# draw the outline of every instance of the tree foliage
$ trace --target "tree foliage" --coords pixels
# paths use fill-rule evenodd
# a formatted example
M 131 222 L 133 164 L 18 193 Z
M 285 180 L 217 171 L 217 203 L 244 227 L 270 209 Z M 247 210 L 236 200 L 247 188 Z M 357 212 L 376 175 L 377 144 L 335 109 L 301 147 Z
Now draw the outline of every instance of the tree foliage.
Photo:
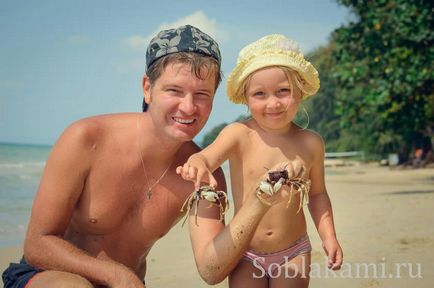
M 204 148 L 211 144 L 222 130 L 227 126 L 227 123 L 225 122 L 220 124 L 219 124 L 206 133 L 203 138 L 200 146 L 203 148 Z
M 434 95 L 433 91 L 434 39 L 433 2 L 426 0 L 336 0 L 341 4 L 351 8 L 353 20 L 334 31 L 328 44 L 311 52 L 307 57 L 320 72 L 321 88 L 316 96 L 312 97 L 304 104 L 308 113 L 310 122 L 309 128 L 319 132 L 325 140 L 327 151 L 364 150 L 368 156 L 397 152 L 405 156 L 415 147 L 430 146 L 434 131 Z M 227 124 L 224 123 L 213 129 L 204 139 L 202 146 L 206 147 Z M 308 121 L 302 107 L 294 121 L 303 127 Z
M 204 148 L 211 144 L 222 130 L 229 124 L 225 122 L 220 124 L 219 124 L 210 130 L 212 131 L 207 132 L 202 140 L 201 145 L 202 148 Z M 237 122 L 246 120 L 250 118 L 250 115 L 241 115 L 236 119 L 235 118 L 234 122 Z
M 337 82 L 336 99 L 336 112 L 340 117 L 340 123 L 343 130 L 352 132 L 354 143 L 360 143 L 362 149 L 368 152 L 378 153 L 397 152 L 406 153 L 426 136 L 432 135 L 434 121 L 433 120 L 434 99 L 433 90 L 433 63 L 434 57 L 433 2 L 420 0 L 379 0 L 375 1 L 349 0 L 338 0 L 341 4 L 350 7 L 355 17 L 353 21 L 333 32 L 332 41 L 335 45 L 332 56 L 333 66 L 332 72 Z
M 306 56 L 318 71 L 320 76 L 321 88 L 315 96 L 311 97 L 303 104 L 306 108 L 309 120 L 309 124 L 308 128 L 318 132 L 325 140 L 327 151 L 338 151 L 353 150 L 353 148 L 346 145 L 342 145 L 345 135 L 340 127 L 340 118 L 336 111 L 336 80 L 331 74 L 331 70 L 333 66 L 332 52 L 334 47 L 332 42 L 325 46 L 314 50 Z M 303 115 L 303 107 L 300 107 L 295 122 L 304 128 L 306 121 L 306 115 Z

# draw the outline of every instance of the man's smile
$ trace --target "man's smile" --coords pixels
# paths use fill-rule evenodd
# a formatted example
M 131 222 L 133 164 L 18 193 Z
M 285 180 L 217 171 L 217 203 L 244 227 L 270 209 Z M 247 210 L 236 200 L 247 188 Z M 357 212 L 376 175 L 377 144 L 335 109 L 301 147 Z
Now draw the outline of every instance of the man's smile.
M 172 117 L 173 120 L 178 123 L 183 124 L 191 124 L 197 120 L 195 119 L 184 119 L 180 118 Z

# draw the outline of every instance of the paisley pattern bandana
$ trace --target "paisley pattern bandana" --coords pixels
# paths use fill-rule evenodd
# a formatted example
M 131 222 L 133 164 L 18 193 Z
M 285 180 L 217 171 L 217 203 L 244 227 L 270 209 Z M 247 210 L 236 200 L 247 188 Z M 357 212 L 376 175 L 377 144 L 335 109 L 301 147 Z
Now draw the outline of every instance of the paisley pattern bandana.
M 162 57 L 172 53 L 183 52 L 193 52 L 207 55 L 217 60 L 221 64 L 221 54 L 217 42 L 212 38 L 194 26 L 186 25 L 174 29 L 164 30 L 160 31 L 149 43 L 146 54 L 146 70 L 157 60 Z

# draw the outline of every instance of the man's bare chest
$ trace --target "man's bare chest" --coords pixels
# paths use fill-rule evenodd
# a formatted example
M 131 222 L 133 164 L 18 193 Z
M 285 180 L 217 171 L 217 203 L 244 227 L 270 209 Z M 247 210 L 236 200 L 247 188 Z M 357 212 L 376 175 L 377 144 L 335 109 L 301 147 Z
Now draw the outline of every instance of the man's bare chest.
M 91 178 L 85 186 L 84 190 L 76 206 L 73 219 L 84 229 L 90 233 L 101 234 L 108 234 L 115 233 L 121 230 L 126 232 L 133 231 L 146 234 L 146 237 L 160 237 L 165 234 L 175 223 L 182 216 L 180 210 L 183 203 L 192 188 L 192 184 L 182 181 L 178 175 L 168 175 L 157 185 L 152 188 L 152 195 L 150 198 L 148 193 L 149 187 L 143 178 L 133 173 L 132 175 L 123 174 L 123 177 L 114 176 L 103 181 L 98 177 Z

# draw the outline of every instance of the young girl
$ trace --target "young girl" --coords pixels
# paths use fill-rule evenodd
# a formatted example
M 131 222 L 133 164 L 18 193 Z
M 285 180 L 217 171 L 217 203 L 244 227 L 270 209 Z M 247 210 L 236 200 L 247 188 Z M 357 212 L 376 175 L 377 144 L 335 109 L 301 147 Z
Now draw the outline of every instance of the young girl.
M 331 205 L 325 186 L 324 173 L 324 143 L 318 134 L 301 128 L 292 121 L 302 100 L 316 93 L 319 88 L 318 72 L 303 56 L 296 43 L 281 35 L 268 35 L 240 50 L 236 68 L 231 73 L 227 82 L 227 94 L 232 102 L 246 104 L 253 118 L 244 122 L 231 124 L 224 128 L 212 144 L 199 153 L 192 155 L 184 166 L 177 168 L 184 179 L 194 181 L 197 189 L 201 182 L 207 182 L 215 188 L 217 184 L 211 173 L 221 165 L 225 160 L 229 159 L 232 190 L 236 214 L 247 197 L 243 192 L 253 190 L 264 171 L 264 167 L 272 167 L 281 162 L 302 163 L 305 172 L 303 178 L 311 182 L 309 194 L 310 201 L 308 205 L 311 214 L 323 243 L 323 247 L 328 257 L 328 266 L 332 269 L 339 269 L 342 263 L 342 251 L 336 238 Z M 229 287 L 307 287 L 309 282 L 310 251 L 311 247 L 306 231 L 306 223 L 303 210 L 299 211 L 300 197 L 293 197 L 288 206 L 286 201 L 273 205 L 262 219 L 246 252 L 229 277 Z M 267 204 L 266 198 L 261 197 L 261 201 Z

